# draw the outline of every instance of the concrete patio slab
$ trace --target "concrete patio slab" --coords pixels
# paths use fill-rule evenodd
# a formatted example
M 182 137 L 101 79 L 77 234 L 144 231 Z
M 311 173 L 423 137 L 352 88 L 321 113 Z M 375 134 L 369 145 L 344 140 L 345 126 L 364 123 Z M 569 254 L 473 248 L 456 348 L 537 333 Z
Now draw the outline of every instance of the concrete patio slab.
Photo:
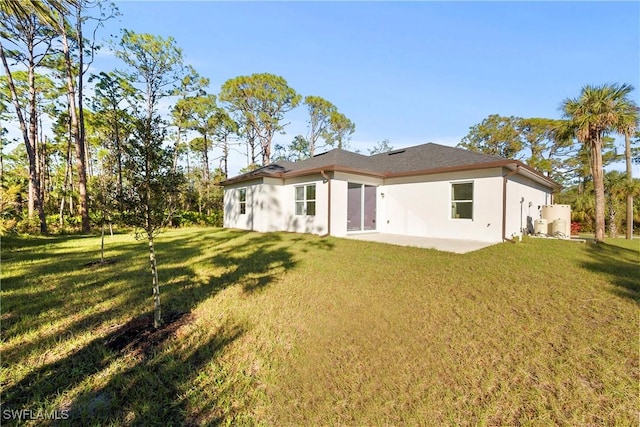
M 433 249 L 442 251 L 463 254 L 497 244 L 493 242 L 474 241 L 472 240 L 449 239 L 421 237 L 391 234 L 381 233 L 364 233 L 362 234 L 356 234 L 348 235 L 347 238 L 351 239 L 384 243 L 402 246 L 407 246 Z

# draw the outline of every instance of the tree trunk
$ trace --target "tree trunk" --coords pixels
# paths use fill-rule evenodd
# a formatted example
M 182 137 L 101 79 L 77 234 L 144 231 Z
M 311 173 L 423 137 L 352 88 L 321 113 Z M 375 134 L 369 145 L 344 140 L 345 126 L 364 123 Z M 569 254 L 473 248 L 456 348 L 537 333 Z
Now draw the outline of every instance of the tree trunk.
M 618 233 L 617 220 L 617 216 L 616 218 L 617 211 L 616 207 L 612 204 L 609 207 L 609 235 L 612 239 L 613 238 L 617 237 Z M 611 203 L 614 203 L 612 200 Z
M 30 134 L 20 105 L 15 86 L 6 58 L 5 52 L 0 42 L 0 57 L 3 64 L 20 128 L 26 148 L 29 164 L 29 218 L 33 217 L 35 211 L 37 210 L 40 220 L 40 229 L 41 233 L 46 233 L 47 229 L 46 218 L 42 201 L 40 198 L 39 179 L 37 172 L 36 141 L 36 135 Z M 30 91 L 30 105 L 31 111 L 30 124 L 29 128 L 33 127 L 35 132 L 35 104 L 36 100 L 35 91 L 35 79 L 33 67 L 29 67 L 28 71 Z
M 224 138 L 223 155 L 223 171 L 224 179 L 226 180 L 228 176 L 228 164 L 229 150 L 228 137 L 226 134 Z
M 631 190 L 631 186 L 633 181 L 632 172 L 631 143 L 630 133 L 627 129 L 625 133 L 625 148 L 626 170 L 626 175 L 628 184 L 626 202 L 626 232 L 625 236 L 628 241 L 633 238 L 634 221 L 633 212 L 633 194 Z
M 149 255 L 152 277 L 153 292 L 154 304 L 154 327 L 158 328 L 162 325 L 159 285 L 156 260 L 155 256 L 154 241 L 152 232 L 147 232 L 149 247 Z
M 182 130 L 180 126 L 178 126 L 174 153 L 173 152 L 172 171 L 175 173 L 177 170 L 178 161 L 179 157 L 179 151 L 180 147 L 181 137 Z
M 204 144 L 203 153 L 203 181 L 208 184 L 210 177 L 209 161 L 208 156 L 208 140 L 206 135 L 207 134 L 203 135 L 203 146 Z
M 76 149 L 76 159 L 78 174 L 79 206 L 82 224 L 82 232 L 87 233 L 90 231 L 89 213 L 88 208 L 87 191 L 86 152 L 85 142 L 81 133 L 80 126 L 80 120 L 76 103 L 76 89 L 74 81 L 74 69 L 71 60 L 68 39 L 63 27 L 60 31 L 62 43 L 66 73 L 67 92 L 71 127 L 72 140 L 74 141 Z
M 605 202 L 604 179 L 602 156 L 602 144 L 601 135 L 599 134 L 593 138 L 590 145 L 591 155 L 591 162 L 593 179 L 595 194 L 595 238 L 596 242 L 603 242 L 605 237 Z

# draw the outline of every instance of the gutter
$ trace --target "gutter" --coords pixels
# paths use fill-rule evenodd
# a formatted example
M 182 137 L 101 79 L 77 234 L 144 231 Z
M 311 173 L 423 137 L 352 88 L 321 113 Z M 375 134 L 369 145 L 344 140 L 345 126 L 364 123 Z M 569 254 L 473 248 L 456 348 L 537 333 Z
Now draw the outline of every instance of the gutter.
M 502 237 L 503 241 L 508 241 L 515 244 L 515 241 L 506 237 L 506 224 L 507 202 L 507 182 L 509 177 L 518 173 L 521 165 L 516 164 L 516 169 L 510 172 L 503 176 L 503 197 L 502 228 Z
M 327 207 L 328 211 L 327 226 L 327 232 L 325 236 L 327 236 L 331 234 L 331 178 L 326 174 L 324 170 L 321 170 L 320 173 L 323 178 L 327 181 L 328 187 L 328 200 Z

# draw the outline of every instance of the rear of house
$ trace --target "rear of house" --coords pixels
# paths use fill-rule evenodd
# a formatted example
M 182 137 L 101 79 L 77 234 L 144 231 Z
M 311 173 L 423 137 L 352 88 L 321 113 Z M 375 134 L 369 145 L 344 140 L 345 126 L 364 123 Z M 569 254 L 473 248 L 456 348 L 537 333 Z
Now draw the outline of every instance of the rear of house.
M 298 162 L 279 162 L 224 181 L 224 226 L 263 232 L 286 231 L 343 237 L 350 234 L 378 232 L 412 236 L 463 239 L 498 242 L 520 232 L 540 217 L 540 207 L 552 203 L 552 192 L 559 188 L 557 184 L 520 162 L 430 143 L 378 155 L 366 156 L 338 149 Z

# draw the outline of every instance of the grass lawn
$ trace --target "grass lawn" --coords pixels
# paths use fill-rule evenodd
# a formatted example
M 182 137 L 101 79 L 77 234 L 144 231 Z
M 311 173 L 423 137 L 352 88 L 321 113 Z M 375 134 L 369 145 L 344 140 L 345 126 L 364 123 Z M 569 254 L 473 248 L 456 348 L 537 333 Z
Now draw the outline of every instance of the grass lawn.
M 57 415 L 59 425 L 638 425 L 640 261 L 640 242 L 612 239 L 601 245 L 540 239 L 501 244 L 463 255 L 352 240 L 283 233 L 264 234 L 206 227 L 167 231 L 156 239 L 163 312 L 172 323 L 161 333 L 148 332 L 144 341 L 114 348 L 127 325 L 130 329 L 153 310 L 146 245 L 125 234 L 106 239 L 107 257 L 116 262 L 104 265 L 85 265 L 99 259 L 99 237 L 2 238 L 1 342 L 2 424 L 13 424 L 8 411 L 32 410 L 25 425 L 47 425 L 46 416 Z

